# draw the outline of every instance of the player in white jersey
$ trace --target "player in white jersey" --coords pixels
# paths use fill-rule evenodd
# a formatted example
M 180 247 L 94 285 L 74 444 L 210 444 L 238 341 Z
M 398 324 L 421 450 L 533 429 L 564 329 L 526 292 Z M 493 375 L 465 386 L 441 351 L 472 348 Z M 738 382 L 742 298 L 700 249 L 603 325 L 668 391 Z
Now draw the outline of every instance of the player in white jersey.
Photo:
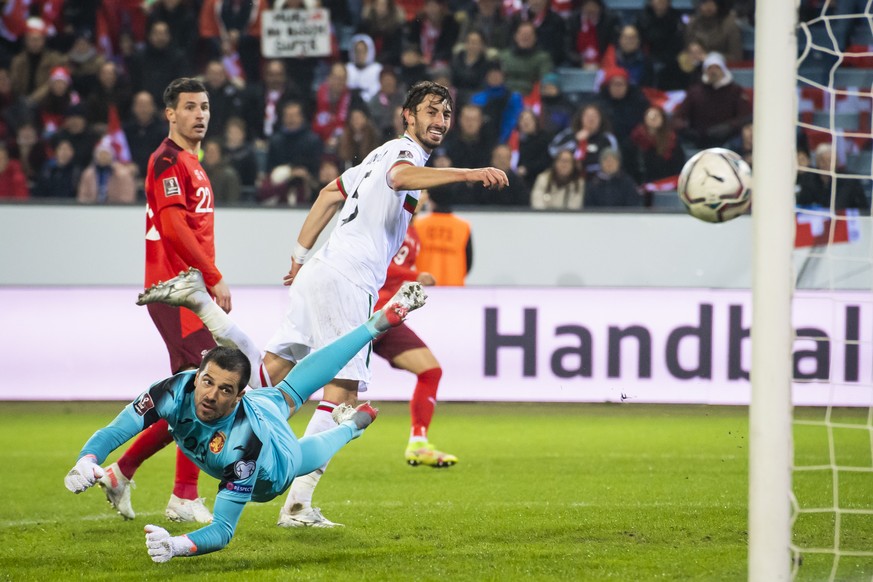
M 409 91 L 402 109 L 405 135 L 388 142 L 370 153 L 361 164 L 348 170 L 319 193 L 299 233 L 290 271 L 284 282 L 289 286 L 289 307 L 279 329 L 267 345 L 259 378 L 265 384 L 284 378 L 297 361 L 367 320 L 386 276 L 388 264 L 403 242 L 406 230 L 419 199 L 420 190 L 458 182 L 481 183 L 490 188 L 502 188 L 508 185 L 507 175 L 497 168 L 425 168 L 430 153 L 441 144 L 450 127 L 453 102 L 447 87 L 428 81 L 416 83 Z M 358 391 L 366 390 L 370 378 L 369 361 L 371 346 L 362 349 L 324 388 L 323 396 L 304 434 L 315 434 L 337 426 L 330 414 L 338 404 L 356 402 Z M 279 525 L 286 527 L 331 527 L 338 525 L 328 520 L 311 504 L 314 489 L 323 471 L 322 467 L 311 474 L 296 480 L 280 513 Z M 308 261 L 307 256 L 323 230 L 339 209 L 338 221 L 327 243 Z

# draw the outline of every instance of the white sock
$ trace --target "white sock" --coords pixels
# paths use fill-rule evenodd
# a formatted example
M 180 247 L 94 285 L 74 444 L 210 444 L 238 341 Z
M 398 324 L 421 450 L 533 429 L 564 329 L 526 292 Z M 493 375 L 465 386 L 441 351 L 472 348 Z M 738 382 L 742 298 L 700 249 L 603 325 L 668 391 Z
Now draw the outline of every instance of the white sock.
M 253 388 L 261 388 L 260 373 L 260 368 L 262 361 L 262 354 L 260 350 L 249 337 L 215 302 L 210 300 L 199 305 L 196 313 L 203 323 L 212 334 L 217 344 L 227 347 L 235 347 L 243 351 L 251 363 L 252 373 L 248 383 Z
M 287 513 L 295 512 L 302 508 L 311 508 L 314 490 L 327 467 L 326 463 L 311 473 L 299 476 L 294 479 L 288 493 L 283 509 Z M 307 426 L 304 435 L 316 434 L 338 426 L 331 416 L 332 412 L 337 405 L 331 402 L 321 401 Z

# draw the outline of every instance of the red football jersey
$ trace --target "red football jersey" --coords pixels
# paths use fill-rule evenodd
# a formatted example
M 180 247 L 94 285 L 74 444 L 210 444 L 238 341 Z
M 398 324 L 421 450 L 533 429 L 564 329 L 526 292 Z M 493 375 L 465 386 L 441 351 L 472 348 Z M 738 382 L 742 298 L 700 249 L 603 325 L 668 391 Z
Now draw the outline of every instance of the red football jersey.
M 381 308 L 397 291 L 404 282 L 417 280 L 418 273 L 415 269 L 415 263 L 420 247 L 420 240 L 414 226 L 410 223 L 402 245 L 389 263 L 385 283 L 379 291 L 379 296 L 374 310 Z
M 147 202 L 145 287 L 161 281 L 165 281 L 191 266 L 201 270 L 208 286 L 214 285 L 218 280 L 210 280 L 217 271 L 215 264 L 214 225 L 214 202 L 210 182 L 196 155 L 184 150 L 167 137 L 150 157 L 145 184 Z M 168 241 L 162 237 L 161 211 L 170 206 L 183 206 L 187 212 L 186 223 L 210 263 L 205 265 L 188 265 Z

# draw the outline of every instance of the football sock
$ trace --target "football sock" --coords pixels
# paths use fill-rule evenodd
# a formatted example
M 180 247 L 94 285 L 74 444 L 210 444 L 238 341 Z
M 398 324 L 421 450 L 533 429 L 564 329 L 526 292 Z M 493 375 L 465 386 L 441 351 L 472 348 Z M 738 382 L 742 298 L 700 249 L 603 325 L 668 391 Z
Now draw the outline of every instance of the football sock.
M 117 462 L 121 472 L 127 479 L 132 479 L 139 466 L 147 459 L 173 441 L 166 420 L 161 419 L 153 424 L 141 433 L 128 448 Z
M 311 507 L 313 492 L 326 468 L 327 461 L 313 471 L 305 475 L 300 475 L 293 480 L 284 506 L 285 512 L 291 512 L 293 506 Z M 304 433 L 304 438 L 322 433 L 338 426 L 331 414 L 338 404 L 322 400 L 313 415 Z
M 236 347 L 244 353 L 251 363 L 252 373 L 248 383 L 253 388 L 262 387 L 261 378 L 259 373 L 262 360 L 262 355 L 260 350 L 246 333 L 242 331 L 239 327 L 215 302 L 211 300 L 198 305 L 195 312 L 213 336 L 217 344 L 227 347 Z
M 200 470 L 177 446 L 176 455 L 176 467 L 175 480 L 173 494 L 182 499 L 191 500 L 197 499 L 198 495 L 198 490 L 197 486 Z
M 411 427 L 411 439 L 427 441 L 427 431 L 431 422 L 434 412 L 438 387 L 442 372 L 441 368 L 437 367 L 418 374 L 417 381 L 410 403 Z

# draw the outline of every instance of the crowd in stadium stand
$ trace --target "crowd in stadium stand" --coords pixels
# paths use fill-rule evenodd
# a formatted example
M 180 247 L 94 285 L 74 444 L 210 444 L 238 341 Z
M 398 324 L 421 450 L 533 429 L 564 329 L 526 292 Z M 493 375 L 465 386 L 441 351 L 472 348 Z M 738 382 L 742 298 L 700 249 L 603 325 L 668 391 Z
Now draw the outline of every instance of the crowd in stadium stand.
M 751 160 L 751 89 L 734 81 L 732 69 L 752 67 L 753 0 L 625 0 L 617 10 L 606 0 L 7 0 L 0 22 L 0 144 L 0 198 L 68 198 L 84 203 L 140 202 L 147 157 L 167 135 L 161 96 L 170 79 L 200 75 L 208 88 L 212 114 L 202 159 L 220 203 L 308 206 L 324 184 L 401 130 L 399 113 L 406 87 L 425 77 L 449 85 L 455 96 L 454 126 L 430 163 L 474 167 L 492 165 L 508 171 L 512 187 L 499 194 L 462 186 L 452 196 L 453 203 L 549 209 L 652 205 L 652 193 L 671 189 L 688 154 L 701 148 L 726 145 Z M 330 56 L 266 59 L 261 53 L 261 23 L 264 10 L 327 8 L 331 20 Z M 591 80 L 588 86 L 574 86 L 579 79 Z M 572 163 L 559 154 L 572 152 Z

